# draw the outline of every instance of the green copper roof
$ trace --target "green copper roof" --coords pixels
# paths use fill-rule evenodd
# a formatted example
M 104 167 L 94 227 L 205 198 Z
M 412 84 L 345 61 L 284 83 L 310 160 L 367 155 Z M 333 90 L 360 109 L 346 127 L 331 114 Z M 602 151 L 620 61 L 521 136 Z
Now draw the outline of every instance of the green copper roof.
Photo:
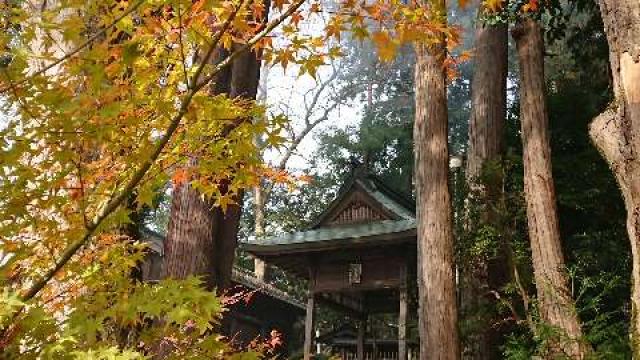
M 415 237 L 416 222 L 415 217 L 415 203 L 409 198 L 393 190 L 374 176 L 363 172 L 354 174 L 341 188 L 336 197 L 310 228 L 306 230 L 277 236 L 256 238 L 240 244 L 241 248 L 255 254 L 274 254 L 285 252 L 315 251 L 343 247 L 352 247 L 364 244 L 371 245 L 391 241 L 404 241 Z M 324 226 L 323 222 L 348 201 L 348 195 L 356 191 L 362 191 L 394 218 L 389 220 L 378 220 L 366 223 L 356 223 Z
M 416 226 L 415 220 L 387 220 L 362 224 L 346 225 L 331 227 L 327 227 L 264 238 L 259 238 L 240 245 L 248 251 L 277 251 L 284 248 L 291 249 L 298 248 L 321 247 L 338 242 L 345 245 L 369 242 L 373 238 L 380 238 L 384 235 L 398 234 L 406 232 L 411 232 L 415 230 Z M 393 237 L 387 240 L 393 240 Z

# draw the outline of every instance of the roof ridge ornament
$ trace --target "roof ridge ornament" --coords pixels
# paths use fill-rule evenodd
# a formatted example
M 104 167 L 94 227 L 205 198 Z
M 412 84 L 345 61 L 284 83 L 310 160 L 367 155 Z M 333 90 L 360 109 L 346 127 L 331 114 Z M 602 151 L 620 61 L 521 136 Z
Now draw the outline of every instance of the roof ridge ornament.
M 353 155 L 349 157 L 349 161 L 351 173 L 351 175 L 355 178 L 365 177 L 366 176 L 368 172 L 368 168 L 366 160 L 365 162 L 360 161 L 357 157 Z

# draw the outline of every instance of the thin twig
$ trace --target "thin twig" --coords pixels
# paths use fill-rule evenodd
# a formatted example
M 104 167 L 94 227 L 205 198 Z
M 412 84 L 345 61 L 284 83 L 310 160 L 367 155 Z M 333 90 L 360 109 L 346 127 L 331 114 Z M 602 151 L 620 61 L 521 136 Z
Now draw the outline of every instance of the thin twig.
M 187 67 L 186 62 L 184 49 L 183 36 L 183 26 L 181 8 L 179 5 L 177 9 L 178 14 L 179 26 L 179 38 L 180 54 L 183 72 L 184 77 L 184 81 L 187 82 L 189 80 L 186 67 Z
M 0 93 L 4 93 L 12 87 L 19 86 L 44 73 L 56 66 L 69 59 L 91 44 L 123 19 L 132 13 L 141 5 L 146 1 L 144 0 L 140 0 L 135 3 L 121 14 L 121 15 L 115 18 L 113 22 L 93 35 L 78 47 L 73 50 L 42 69 L 23 79 L 16 83 L 11 84 L 0 89 Z

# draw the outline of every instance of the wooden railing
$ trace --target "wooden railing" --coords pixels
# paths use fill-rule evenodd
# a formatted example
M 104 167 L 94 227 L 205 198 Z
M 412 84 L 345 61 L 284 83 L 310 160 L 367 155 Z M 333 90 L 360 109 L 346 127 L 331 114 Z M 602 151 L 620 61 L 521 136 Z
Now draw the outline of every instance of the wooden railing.
M 398 360 L 398 352 L 394 351 L 386 352 L 382 351 L 375 354 L 378 356 L 374 356 L 374 352 L 365 352 L 364 356 L 365 360 Z M 344 352 L 338 355 L 341 360 L 358 360 L 356 352 Z M 417 351 L 413 350 L 409 350 L 408 355 L 408 359 L 406 360 L 411 360 L 418 359 Z

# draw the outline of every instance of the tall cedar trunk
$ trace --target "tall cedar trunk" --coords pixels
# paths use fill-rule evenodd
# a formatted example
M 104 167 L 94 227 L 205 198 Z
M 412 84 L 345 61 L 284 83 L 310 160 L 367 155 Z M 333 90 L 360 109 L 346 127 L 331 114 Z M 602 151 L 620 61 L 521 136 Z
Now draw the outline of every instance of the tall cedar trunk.
M 543 41 L 541 27 L 535 20 L 524 19 L 514 28 L 513 33 L 517 48 L 520 67 L 520 119 L 522 126 L 524 177 L 524 189 L 527 208 L 528 230 L 531 244 L 533 265 L 541 319 L 564 334 L 554 339 L 553 353 L 563 352 L 572 358 L 583 359 L 590 350 L 583 342 L 580 323 L 568 285 L 568 280 L 561 246 L 554 185 L 552 175 L 547 106 L 545 95 Z
M 640 304 L 640 97 L 640 2 L 636 0 L 600 0 L 599 4 L 609 45 L 614 94 L 615 98 L 608 109 L 598 116 L 590 126 L 590 136 L 613 170 L 622 193 L 627 211 L 627 230 L 631 245 L 633 261 L 632 280 L 632 308 L 631 335 L 634 358 L 640 358 Z
M 225 211 L 213 206 L 212 202 L 203 199 L 201 195 L 187 184 L 183 184 L 174 189 L 169 225 L 165 245 L 165 253 L 164 276 L 182 279 L 191 275 L 202 275 L 208 286 L 222 291 L 230 286 L 242 205 L 242 192 L 235 196 L 236 205 L 229 205 Z M 240 97 L 253 100 L 256 94 L 259 76 L 259 60 L 255 53 L 248 51 L 236 58 L 231 67 L 221 73 L 216 80 L 212 93 L 217 94 L 226 93 L 232 98 Z M 227 183 L 220 183 L 221 194 L 227 193 Z M 223 130 L 223 136 L 232 130 L 232 126 Z M 227 54 L 219 54 L 218 61 Z
M 451 201 L 448 184 L 448 118 L 444 61 L 446 56 L 443 38 L 439 43 L 428 47 L 423 44 L 416 45 L 415 92 L 416 111 L 414 129 L 417 212 L 419 318 L 420 348 L 420 358 L 432 360 L 439 359 L 453 360 L 460 357 L 457 323 L 457 309 L 455 283 Z M 433 6 L 446 14 L 444 0 L 431 1 Z
M 499 221 L 489 202 L 499 198 L 502 188 L 500 184 L 486 182 L 491 181 L 498 182 L 496 176 L 483 176 L 483 171 L 488 163 L 499 163 L 503 153 L 504 126 L 506 118 L 506 82 L 508 66 L 507 52 L 508 48 L 508 33 L 506 24 L 494 25 L 485 25 L 479 19 L 475 35 L 475 65 L 472 83 L 472 103 L 469 130 L 469 147 L 466 168 L 467 183 L 471 192 L 466 204 L 480 212 L 478 222 L 467 227 L 479 228 L 485 225 L 497 228 Z M 501 333 L 494 325 L 500 320 L 495 318 L 495 312 L 487 310 L 496 308 L 496 298 L 489 291 L 501 289 L 508 280 L 507 258 L 504 244 L 499 244 L 499 250 L 495 259 L 487 259 L 481 256 L 468 262 L 468 267 L 462 267 L 461 302 L 461 311 L 465 322 L 470 324 L 471 331 L 466 338 L 463 355 L 463 359 L 495 359 L 500 357 Z M 470 214 L 472 209 L 468 209 L 465 213 Z

